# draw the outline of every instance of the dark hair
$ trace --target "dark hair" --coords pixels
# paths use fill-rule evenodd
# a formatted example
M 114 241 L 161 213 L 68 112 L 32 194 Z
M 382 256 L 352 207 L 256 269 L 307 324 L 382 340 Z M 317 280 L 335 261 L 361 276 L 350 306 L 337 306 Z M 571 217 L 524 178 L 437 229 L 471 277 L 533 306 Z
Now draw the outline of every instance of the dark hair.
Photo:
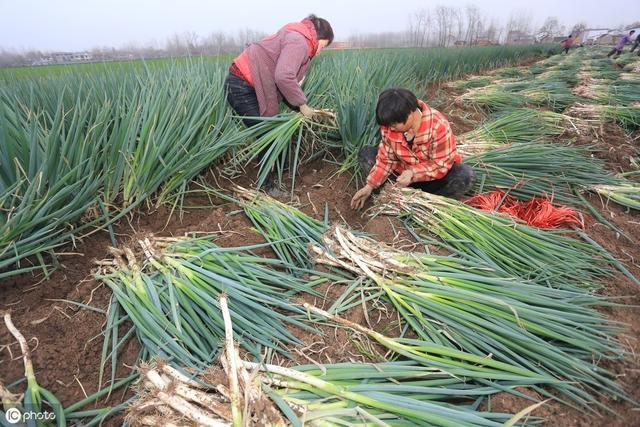
M 334 39 L 334 35 L 333 30 L 330 24 L 326 19 L 320 18 L 313 14 L 310 14 L 306 19 L 310 20 L 314 25 L 317 34 L 318 40 L 323 39 L 328 41 L 328 45 L 332 43 Z
M 379 96 L 376 108 L 376 120 L 379 125 L 388 126 L 398 123 L 402 123 L 406 121 L 411 112 L 415 111 L 418 107 L 418 101 L 416 96 L 409 90 L 401 88 L 391 88 L 382 92 Z
M 635 30 L 631 30 L 629 34 L 631 34 L 635 33 Z

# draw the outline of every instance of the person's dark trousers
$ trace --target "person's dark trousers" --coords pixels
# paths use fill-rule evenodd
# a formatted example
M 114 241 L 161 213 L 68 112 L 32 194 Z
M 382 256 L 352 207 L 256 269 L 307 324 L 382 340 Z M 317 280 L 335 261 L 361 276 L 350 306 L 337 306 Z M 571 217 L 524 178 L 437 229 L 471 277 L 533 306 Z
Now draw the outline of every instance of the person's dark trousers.
M 633 45 L 630 51 L 631 52 L 633 52 L 640 44 L 640 42 L 636 41 Z
M 260 117 L 259 105 L 256 94 L 255 89 L 244 80 L 236 75 L 229 73 L 224 84 L 228 102 L 236 113 L 241 116 L 244 123 L 248 128 L 259 124 L 260 120 L 248 118 L 249 117 Z M 273 196 L 281 196 L 276 184 L 275 172 L 272 170 L 266 179 L 263 185 L 264 190 Z M 262 158 L 270 148 L 266 147 L 257 157 Z
M 568 54 L 570 49 L 571 48 L 565 48 L 564 50 L 566 55 L 567 54 Z
M 615 53 L 616 53 L 616 57 L 620 55 L 622 51 L 617 49 L 618 48 L 614 48 L 608 53 L 607 57 L 609 57 Z
M 241 78 L 233 74 L 229 73 L 224 84 L 228 102 L 236 113 L 240 116 L 244 117 L 242 120 L 247 127 L 251 127 L 259 123 L 259 120 L 251 119 L 246 117 L 260 117 L 260 111 L 255 89 L 247 82 Z
M 475 172 L 470 166 L 460 163 L 454 163 L 453 167 L 446 176 L 437 180 L 411 183 L 410 187 L 434 194 L 452 198 L 460 198 L 469 191 L 471 190 L 475 183 Z M 358 154 L 358 160 L 363 174 L 367 176 L 375 164 L 376 156 L 378 151 L 376 147 L 363 147 Z
M 450 171 L 445 177 L 436 180 L 420 182 L 415 182 L 409 185 L 411 188 L 415 188 L 429 193 L 457 199 L 463 196 L 472 189 L 475 183 L 475 172 L 470 166 L 460 163 L 454 163 Z

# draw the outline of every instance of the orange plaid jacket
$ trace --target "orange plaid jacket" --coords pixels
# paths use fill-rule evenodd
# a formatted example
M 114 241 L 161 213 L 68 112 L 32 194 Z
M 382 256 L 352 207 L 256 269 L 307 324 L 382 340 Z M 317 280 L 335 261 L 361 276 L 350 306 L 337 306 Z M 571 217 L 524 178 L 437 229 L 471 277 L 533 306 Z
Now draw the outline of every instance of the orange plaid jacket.
M 461 161 L 461 157 L 457 151 L 455 138 L 449 123 L 442 113 L 432 108 L 422 101 L 418 100 L 419 107 L 422 112 L 422 121 L 418 132 L 410 147 L 407 143 L 402 132 L 392 131 L 388 126 L 380 126 L 382 139 L 379 146 L 375 164 L 367 178 L 367 183 L 375 188 L 383 184 L 390 174 L 400 175 L 404 170 L 411 169 L 414 175 L 411 182 L 429 181 L 444 178 L 455 163 Z

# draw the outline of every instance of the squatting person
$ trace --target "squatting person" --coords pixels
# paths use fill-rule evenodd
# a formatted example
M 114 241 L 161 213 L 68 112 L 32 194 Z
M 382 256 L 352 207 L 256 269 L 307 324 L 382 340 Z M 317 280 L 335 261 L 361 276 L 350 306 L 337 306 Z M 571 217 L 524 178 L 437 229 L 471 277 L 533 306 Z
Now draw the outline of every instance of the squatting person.
M 297 109 L 308 118 L 314 116 L 314 109 L 307 105 L 307 100 L 300 86 L 312 60 L 325 47 L 332 43 L 334 36 L 332 28 L 328 21 L 312 14 L 300 22 L 289 23 L 273 34 L 249 45 L 232 63 L 225 84 L 228 102 L 237 114 L 244 117 L 243 121 L 248 128 L 260 122 L 250 117 L 263 117 L 274 116 L 279 113 L 280 103 L 284 99 L 290 107 Z M 265 189 L 269 191 L 274 189 L 273 177 L 270 177 L 265 184 Z
M 432 193 L 454 198 L 463 196 L 475 184 L 475 175 L 472 168 L 461 163 L 461 157 L 457 151 L 455 138 L 450 125 L 444 115 L 417 98 L 411 91 L 401 88 L 387 89 L 379 95 L 376 111 L 376 119 L 381 131 L 381 141 L 378 147 L 364 147 L 359 154 L 360 167 L 367 176 L 366 185 L 355 194 L 351 201 L 351 207 L 355 209 L 362 208 L 372 191 L 384 183 L 392 173 L 395 177 L 395 185 L 402 187 L 408 186 Z

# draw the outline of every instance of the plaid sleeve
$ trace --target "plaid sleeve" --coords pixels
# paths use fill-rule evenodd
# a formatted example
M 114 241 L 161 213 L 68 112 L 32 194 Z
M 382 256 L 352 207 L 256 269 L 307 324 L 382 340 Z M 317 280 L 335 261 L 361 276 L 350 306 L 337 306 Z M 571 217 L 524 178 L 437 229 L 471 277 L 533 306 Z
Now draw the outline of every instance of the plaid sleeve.
M 367 178 L 367 183 L 373 187 L 376 188 L 383 184 L 390 174 L 394 166 L 398 161 L 394 151 L 383 135 L 383 139 L 379 145 L 375 166 L 372 169 Z
M 420 162 L 410 167 L 414 175 L 412 181 L 413 182 L 429 181 L 443 178 L 449 171 L 455 162 L 460 160 L 457 152 L 455 138 L 450 125 L 446 118 L 439 112 L 432 110 L 433 117 L 431 124 L 431 138 L 426 138 L 419 146 L 419 155 Z

